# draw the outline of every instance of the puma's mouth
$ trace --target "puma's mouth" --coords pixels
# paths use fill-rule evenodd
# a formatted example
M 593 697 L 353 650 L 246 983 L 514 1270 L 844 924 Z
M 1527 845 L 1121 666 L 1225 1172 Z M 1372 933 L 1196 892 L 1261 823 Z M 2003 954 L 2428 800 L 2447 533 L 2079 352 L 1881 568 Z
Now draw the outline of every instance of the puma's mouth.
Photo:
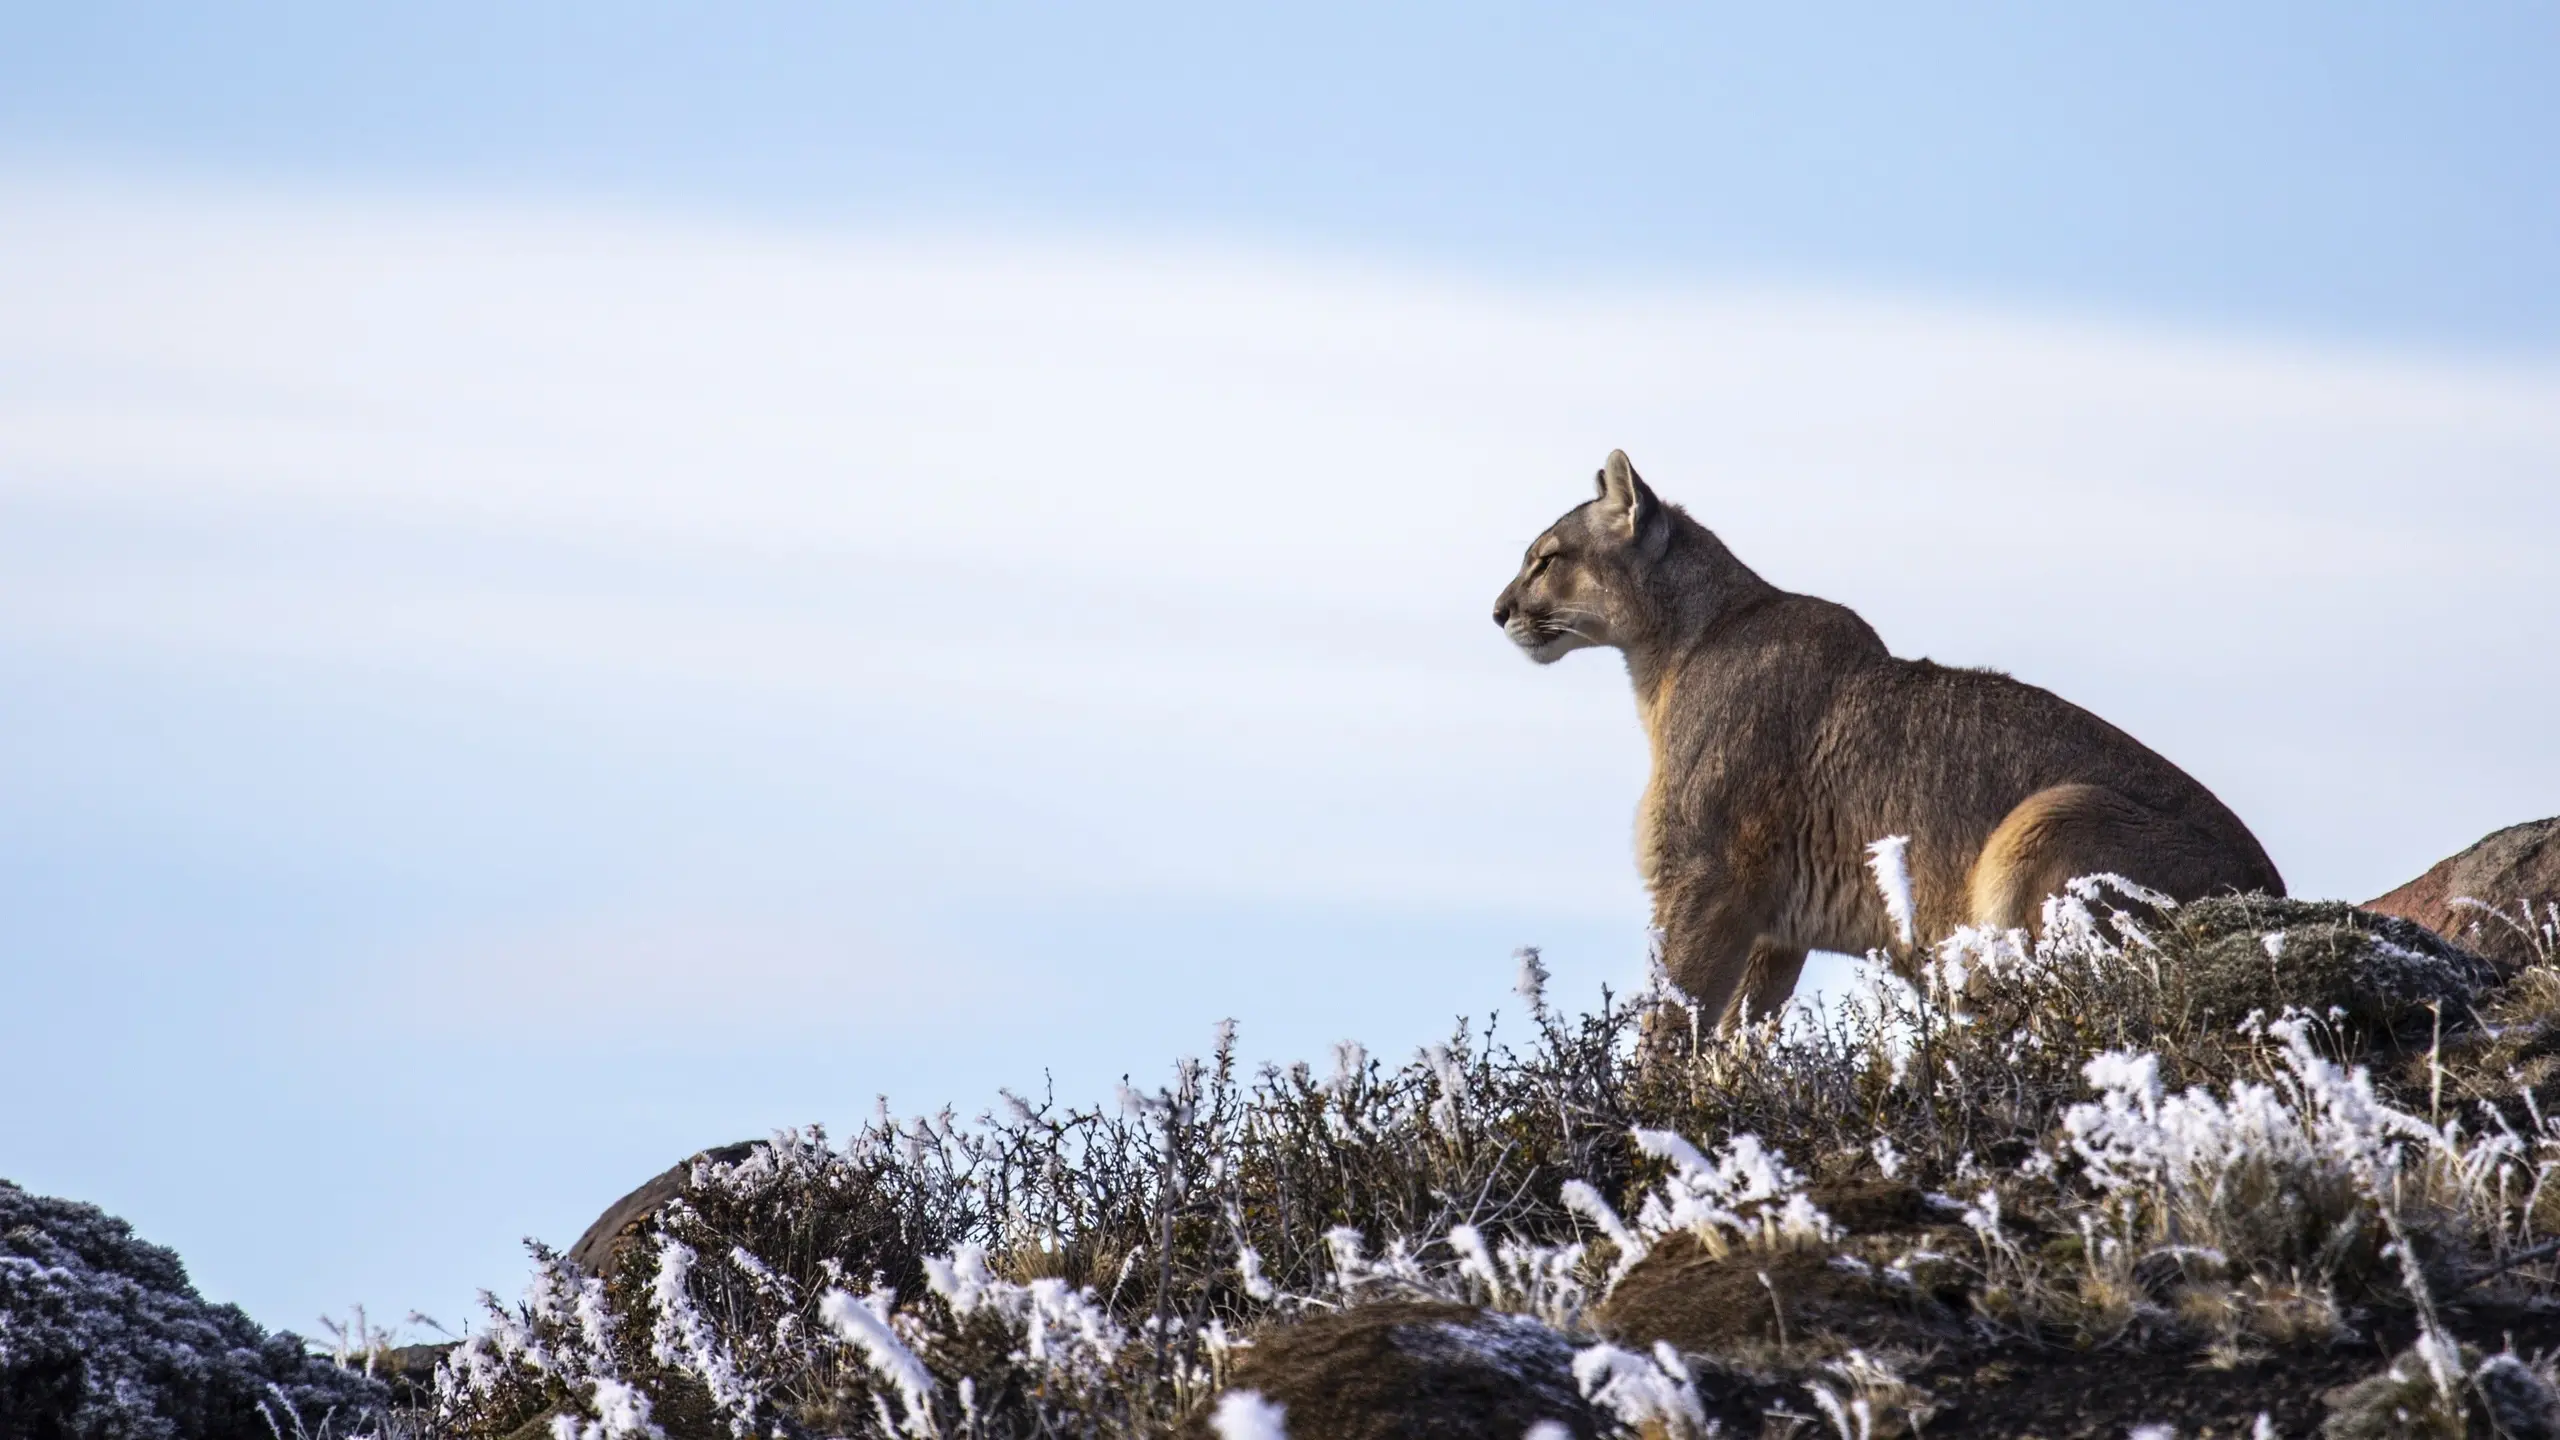
M 1551 664 L 1566 654 L 1591 643 L 1586 637 L 1556 618 L 1516 615 L 1503 626 L 1507 636 L 1537 664 Z

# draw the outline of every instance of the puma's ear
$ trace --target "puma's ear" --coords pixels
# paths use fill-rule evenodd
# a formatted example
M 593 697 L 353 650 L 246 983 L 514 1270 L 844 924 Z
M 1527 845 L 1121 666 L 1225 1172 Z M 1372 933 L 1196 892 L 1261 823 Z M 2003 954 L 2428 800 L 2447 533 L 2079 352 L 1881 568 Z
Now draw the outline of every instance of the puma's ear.
M 1604 508 L 1615 512 L 1629 539 L 1652 539 L 1648 532 L 1657 528 L 1663 519 L 1661 503 L 1637 473 L 1623 450 L 1613 450 L 1598 475 L 1599 501 Z

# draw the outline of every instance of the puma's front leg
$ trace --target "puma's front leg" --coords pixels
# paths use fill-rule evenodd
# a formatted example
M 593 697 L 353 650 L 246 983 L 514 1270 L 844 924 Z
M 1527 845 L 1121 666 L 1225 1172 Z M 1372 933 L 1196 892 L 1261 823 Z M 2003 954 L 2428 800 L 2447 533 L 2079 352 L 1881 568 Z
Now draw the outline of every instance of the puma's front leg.
M 1758 1021 L 1776 1014 L 1787 1006 L 1795 990 L 1808 953 L 1805 949 L 1784 946 L 1763 940 L 1753 948 L 1740 1001 L 1751 1020 Z
M 1671 980 L 1710 1020 L 1720 1024 L 1730 1017 L 1759 948 L 1766 921 L 1758 906 L 1744 903 L 1742 892 L 1719 877 L 1692 875 L 1663 876 L 1656 881 L 1655 918 L 1662 937 L 1663 959 Z M 1791 972 L 1785 978 L 1790 990 L 1794 976 Z

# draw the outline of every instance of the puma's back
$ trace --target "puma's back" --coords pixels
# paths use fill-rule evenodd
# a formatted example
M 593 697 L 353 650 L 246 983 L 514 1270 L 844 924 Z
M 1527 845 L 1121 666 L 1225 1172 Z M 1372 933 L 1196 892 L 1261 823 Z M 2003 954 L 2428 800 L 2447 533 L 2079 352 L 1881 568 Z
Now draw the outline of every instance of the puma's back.
M 2230 890 L 2282 895 L 2284 882 L 2253 834 L 2208 788 L 2132 736 L 2051 692 L 1999 673 L 1890 658 L 1843 681 L 1808 754 L 1831 757 L 1844 771 L 1826 783 L 1844 824 L 1880 835 L 1907 834 L 1920 929 L 1938 935 L 1966 922 L 2031 927 L 2046 896 L 2080 873 L 2115 873 L 2183 901 Z M 2076 865 L 2019 891 L 2018 854 L 1998 855 L 1988 871 L 1979 866 L 1983 850 L 2006 822 L 2044 834 L 2100 811 L 2114 816 L 2126 833 L 2116 848 L 2064 847 Z M 2020 810 L 2040 794 L 2052 798 Z
M 1806 950 L 1891 949 L 1897 938 L 1865 865 L 1870 842 L 1903 835 L 1921 941 L 1965 924 L 2032 927 L 2046 897 L 2075 875 L 2110 872 L 2181 899 L 2228 890 L 2282 892 L 2282 881 L 2249 830 L 2200 783 L 2119 729 L 2048 692 L 1998 673 L 1901 660 L 1847 607 L 1774 588 L 1736 559 L 1709 530 L 1655 496 L 1618 452 L 1599 473 L 1599 494 L 1540 535 L 1494 612 L 1510 637 L 1541 664 L 1590 645 L 1624 652 L 1653 754 L 1653 774 L 1638 820 L 1638 852 L 1675 982 L 1715 1011 L 1746 995 L 1762 1011 L 1786 997 Z

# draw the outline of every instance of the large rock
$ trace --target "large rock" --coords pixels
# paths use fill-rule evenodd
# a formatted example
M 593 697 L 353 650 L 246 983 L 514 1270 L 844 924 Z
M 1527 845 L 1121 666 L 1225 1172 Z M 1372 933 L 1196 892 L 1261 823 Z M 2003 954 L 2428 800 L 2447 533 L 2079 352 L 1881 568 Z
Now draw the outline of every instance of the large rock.
M 0 1180 L 0 1435 L 15 1440 L 270 1440 L 274 1434 L 352 1434 L 365 1427 L 390 1398 L 383 1385 L 313 1354 L 291 1333 L 265 1331 L 236 1307 L 208 1303 L 196 1293 L 175 1253 L 135 1238 L 129 1225 L 89 1205 L 34 1195 Z
M 2554 920 L 2550 906 L 2560 905 L 2560 816 L 2499 829 L 2467 849 L 2436 864 L 2415 879 L 2367 903 L 2363 908 L 2413 921 L 2486 956 L 2510 965 L 2528 963 L 2545 956 L 2553 940 L 2546 931 L 2537 939 L 2523 924 L 2528 909 L 2538 929 Z M 2506 919 L 2486 915 L 2464 899 L 2496 908 Z
M 642 1184 L 606 1208 L 570 1248 L 565 1257 L 589 1275 L 606 1276 L 623 1247 L 670 1201 L 684 1193 L 696 1162 L 707 1161 L 729 1165 L 749 1156 L 758 1142 L 748 1141 L 716 1147 L 696 1153 Z
M 395 1408 L 430 1409 L 436 1398 L 435 1378 L 441 1363 L 460 1346 L 458 1341 L 420 1343 L 385 1348 L 364 1359 L 364 1371 L 389 1388 Z
M 925 1282 L 923 1256 L 945 1252 L 960 1239 L 947 1219 L 920 1208 L 912 1190 L 897 1183 L 894 1164 L 874 1147 L 835 1148 L 815 1127 L 701 1151 L 650 1179 L 607 1208 L 563 1257 L 607 1284 L 607 1302 L 619 1313 L 638 1314 L 656 1266 L 654 1251 L 634 1257 L 635 1242 L 661 1234 L 722 1253 L 737 1245 L 766 1258 L 805 1294 L 830 1286 L 886 1284 L 901 1294 L 915 1294 Z
M 1603 1431 L 1601 1419 L 1581 1396 L 1571 1373 L 1573 1347 L 1565 1336 L 1528 1317 L 1430 1301 L 1368 1304 L 1271 1328 L 1240 1353 L 1228 1389 L 1249 1390 L 1285 1408 L 1288 1440 L 1474 1440 L 1523 1436 L 1540 1421 L 1554 1422 L 1576 1440 L 1587 1440 Z M 1205 1416 L 1191 1428 L 1195 1437 L 1210 1433 Z

